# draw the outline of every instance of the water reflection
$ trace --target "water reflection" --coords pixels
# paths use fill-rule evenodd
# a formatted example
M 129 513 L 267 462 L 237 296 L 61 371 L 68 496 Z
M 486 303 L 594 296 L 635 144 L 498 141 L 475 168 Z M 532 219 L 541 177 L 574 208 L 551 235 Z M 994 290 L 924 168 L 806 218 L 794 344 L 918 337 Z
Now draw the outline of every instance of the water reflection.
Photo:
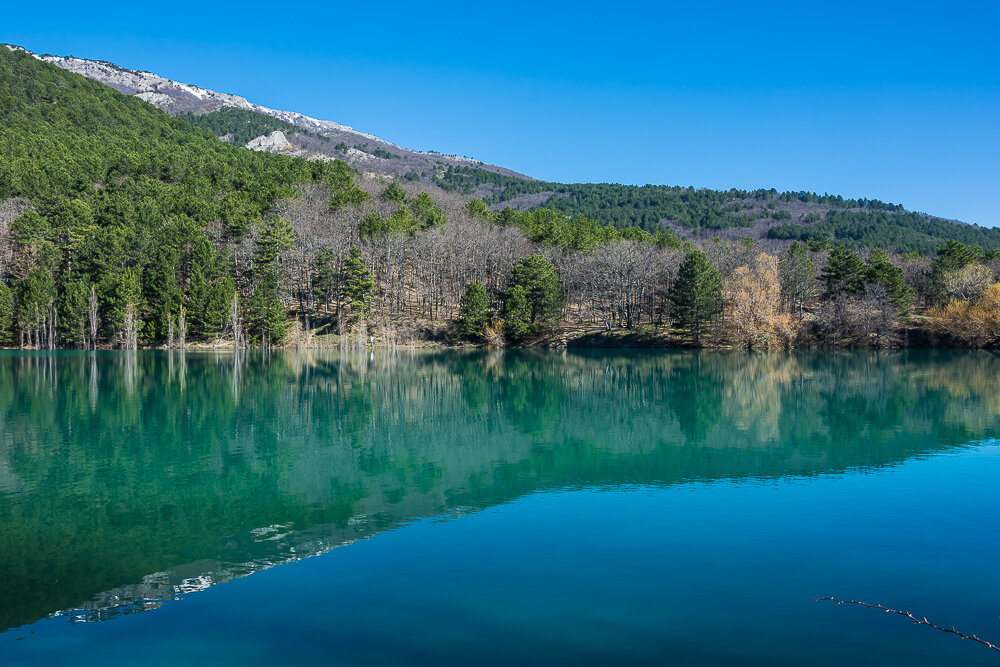
M 325 551 L 420 517 L 464 512 L 542 489 L 597 485 L 671 484 L 690 480 L 763 479 L 881 467 L 997 435 L 1000 422 L 1000 357 L 986 352 L 857 352 L 770 354 L 735 352 L 600 352 L 591 353 L 475 352 L 275 354 L 219 355 L 200 353 L 0 353 L 0 571 L 0 628 L 10 628 L 65 609 L 75 620 L 98 620 L 157 606 L 167 599 L 268 567 Z

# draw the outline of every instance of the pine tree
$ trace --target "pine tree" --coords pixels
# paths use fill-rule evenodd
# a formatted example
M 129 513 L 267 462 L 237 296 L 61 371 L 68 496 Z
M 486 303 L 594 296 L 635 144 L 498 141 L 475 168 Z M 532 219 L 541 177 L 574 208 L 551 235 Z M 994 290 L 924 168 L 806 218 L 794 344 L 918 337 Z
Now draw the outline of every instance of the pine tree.
M 257 284 L 247 304 L 246 325 L 251 341 L 263 347 L 269 347 L 280 344 L 288 333 L 290 326 L 287 317 L 285 307 L 268 286 L 263 284 Z
M 405 203 L 406 195 L 402 188 L 394 181 L 393 181 L 384 189 L 380 196 L 385 201 L 400 203 Z
M 679 270 L 678 277 L 668 294 L 671 305 L 671 315 L 677 324 L 692 333 L 696 341 L 700 341 L 707 324 L 718 315 L 721 305 L 721 275 L 708 259 L 705 253 L 697 249 L 692 249 L 687 255 Z
M 215 276 L 215 252 L 209 239 L 203 235 L 196 242 L 191 253 L 189 276 L 189 284 L 186 301 L 186 309 L 192 325 L 198 331 L 203 333 L 208 319 L 205 312 L 213 280 Z
M 17 320 L 23 336 L 28 336 L 29 342 L 33 335 L 36 344 L 41 346 L 44 339 L 49 342 L 46 332 L 52 316 L 52 310 L 56 297 L 56 287 L 51 275 L 48 271 L 42 268 L 34 268 L 28 274 L 17 286 L 17 293 L 18 311 Z
M 948 285 L 959 272 L 979 262 L 984 255 L 978 246 L 969 246 L 952 239 L 948 239 L 945 245 L 939 248 L 931 266 L 931 279 L 933 296 L 937 302 L 943 303 L 947 301 L 950 295 Z
M 369 313 L 374 296 L 375 282 L 371 273 L 360 258 L 360 252 L 357 248 L 352 246 L 348 256 L 343 261 L 342 293 L 347 300 L 353 312 L 363 317 Z
M 14 306 L 14 297 L 13 292 L 6 283 L 0 281 L 0 346 L 11 345 L 13 342 L 13 326 L 15 317 Z
M 856 252 L 842 245 L 834 247 L 829 256 L 828 261 L 821 274 L 821 279 L 825 287 L 823 297 L 828 300 L 832 300 L 839 296 L 847 294 L 856 295 L 864 291 L 864 264 Z
M 468 285 L 461 298 L 458 326 L 460 334 L 467 339 L 473 340 L 481 338 L 485 327 L 489 320 L 489 302 L 486 290 L 480 282 L 473 282 Z
M 559 276 L 553 265 L 541 255 L 533 254 L 521 259 L 511 270 L 511 287 L 522 287 L 527 304 L 531 329 L 536 332 L 548 327 L 554 327 L 558 322 L 565 296 Z
M 208 295 L 204 303 L 204 307 L 200 314 L 200 324 L 202 332 L 206 335 L 215 336 L 220 333 L 230 318 L 232 301 L 236 291 L 235 281 L 230 276 L 224 276 L 213 281 L 209 288 Z
M 291 225 L 281 216 L 275 216 L 264 222 L 257 244 L 255 259 L 255 265 L 259 267 L 271 267 L 275 264 L 282 251 L 292 246 L 296 237 Z
M 89 304 L 89 298 L 92 286 L 83 279 L 76 279 L 66 284 L 58 301 L 58 326 L 62 340 L 80 347 L 87 347 L 87 331 Z
M 912 304 L 912 296 L 913 290 L 906 283 L 903 269 L 891 263 L 885 250 L 877 247 L 871 254 L 864 272 L 864 282 L 866 286 L 878 285 L 882 286 L 889 301 L 903 314 L 907 311 Z
M 504 336 L 510 341 L 517 342 L 528 336 L 533 330 L 530 321 L 531 313 L 525 289 L 519 285 L 515 285 L 504 294 L 503 315 L 504 320 L 503 327 Z

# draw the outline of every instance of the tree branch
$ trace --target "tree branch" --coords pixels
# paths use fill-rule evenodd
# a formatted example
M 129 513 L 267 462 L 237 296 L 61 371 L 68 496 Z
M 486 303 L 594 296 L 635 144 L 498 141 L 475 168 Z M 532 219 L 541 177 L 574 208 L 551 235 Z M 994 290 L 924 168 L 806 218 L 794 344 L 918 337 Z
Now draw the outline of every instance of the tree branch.
M 1000 646 L 979 638 L 975 635 L 968 635 L 956 630 L 954 626 L 950 628 L 940 626 L 929 621 L 925 618 L 919 618 L 907 611 L 892 609 L 876 603 L 875 604 L 852 600 L 842 600 L 832 597 L 825 597 L 821 598 L 813 598 L 814 601 L 831 601 L 839 604 L 851 604 L 870 608 L 879 609 L 885 612 L 906 617 L 913 621 L 913 623 L 920 625 L 925 625 L 940 631 L 956 635 L 963 639 L 970 640 L 982 644 L 991 649 L 996 651 L 1000 651 Z

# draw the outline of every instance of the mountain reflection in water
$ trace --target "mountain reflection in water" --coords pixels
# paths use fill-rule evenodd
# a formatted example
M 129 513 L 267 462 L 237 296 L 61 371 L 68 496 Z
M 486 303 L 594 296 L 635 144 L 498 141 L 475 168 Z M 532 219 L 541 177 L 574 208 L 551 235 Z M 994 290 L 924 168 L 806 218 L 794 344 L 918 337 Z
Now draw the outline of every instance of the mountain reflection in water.
M 770 479 L 879 468 L 997 435 L 1000 424 L 1000 357 L 986 352 L 844 352 L 758 354 L 742 352 L 448 352 L 296 353 L 225 355 L 202 353 L 0 353 L 0 572 L 0 630 L 58 613 L 79 621 L 99 620 L 154 607 L 178 595 L 334 548 L 423 517 L 454 516 L 539 491 L 569 487 L 668 485 L 692 481 Z

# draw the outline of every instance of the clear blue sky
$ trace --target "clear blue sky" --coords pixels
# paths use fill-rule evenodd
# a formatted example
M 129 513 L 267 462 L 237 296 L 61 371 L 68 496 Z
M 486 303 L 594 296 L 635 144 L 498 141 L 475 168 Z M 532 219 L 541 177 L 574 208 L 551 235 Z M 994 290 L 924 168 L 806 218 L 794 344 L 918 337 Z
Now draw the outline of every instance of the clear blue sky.
M 804 190 L 877 198 L 936 215 L 989 225 L 1000 223 L 1000 2 L 697 2 L 671 3 L 377 2 L 240 4 L 227 7 L 217 3 L 15 3 L 5 8 L 0 38 L 35 51 L 100 59 L 248 98 L 258 103 L 347 124 L 407 147 L 467 155 L 548 180 Z

